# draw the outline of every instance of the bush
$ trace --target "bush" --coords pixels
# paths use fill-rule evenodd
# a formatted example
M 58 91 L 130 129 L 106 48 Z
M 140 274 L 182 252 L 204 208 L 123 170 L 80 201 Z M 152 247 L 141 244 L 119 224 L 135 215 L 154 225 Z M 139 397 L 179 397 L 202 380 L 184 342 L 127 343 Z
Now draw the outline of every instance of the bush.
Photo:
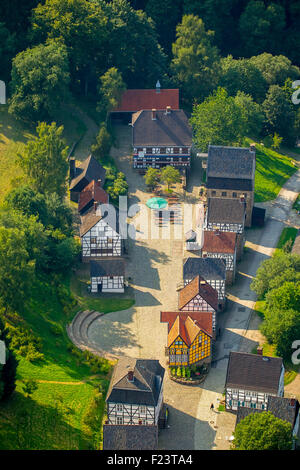
M 8 330 L 7 336 L 10 341 L 10 346 L 13 351 L 26 359 L 31 362 L 39 361 L 44 359 L 44 355 L 42 353 L 42 347 L 43 347 L 41 338 L 34 335 L 32 331 L 28 329 L 23 326 L 19 327 L 9 327 Z
M 181 368 L 179 367 L 177 367 L 177 374 L 176 372 L 177 377 L 181 377 Z
M 57 336 L 61 336 L 63 333 L 62 327 L 59 325 L 55 324 L 51 324 L 50 326 L 50 330 L 53 335 Z

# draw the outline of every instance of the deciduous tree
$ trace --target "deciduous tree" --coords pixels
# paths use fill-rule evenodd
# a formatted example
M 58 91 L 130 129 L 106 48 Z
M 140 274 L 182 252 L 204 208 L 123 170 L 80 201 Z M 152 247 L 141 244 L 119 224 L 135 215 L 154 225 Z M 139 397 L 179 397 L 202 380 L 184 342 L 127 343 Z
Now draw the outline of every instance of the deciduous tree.
M 291 424 L 276 417 L 270 412 L 264 412 L 251 414 L 246 417 L 237 424 L 234 434 L 233 449 L 238 450 L 291 450 L 292 446 L 292 429 Z
M 61 197 L 65 196 L 66 188 L 66 180 L 68 167 L 67 158 L 68 148 L 62 138 L 63 126 L 58 127 L 54 121 L 50 126 L 43 122 L 37 126 L 37 136 L 28 141 L 22 153 L 19 155 L 20 163 L 28 177 L 32 186 L 36 191 L 44 194 L 51 193 L 56 193 Z

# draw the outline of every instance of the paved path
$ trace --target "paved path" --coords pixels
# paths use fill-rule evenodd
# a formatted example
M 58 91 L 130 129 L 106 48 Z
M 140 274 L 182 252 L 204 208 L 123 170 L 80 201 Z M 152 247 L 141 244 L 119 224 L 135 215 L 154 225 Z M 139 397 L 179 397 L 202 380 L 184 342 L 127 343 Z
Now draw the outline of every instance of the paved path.
M 264 229 L 252 229 L 247 231 L 247 250 L 242 262 L 238 266 L 237 282 L 228 292 L 228 309 L 220 316 L 221 336 L 216 344 L 215 361 L 207 379 L 201 386 L 190 387 L 177 384 L 166 377 L 165 383 L 164 398 L 170 409 L 170 429 L 160 432 L 160 449 L 204 449 L 227 448 L 234 424 L 232 415 L 209 410 L 212 402 L 217 409 L 224 387 L 228 355 L 231 350 L 251 350 L 257 343 L 246 335 L 256 295 L 249 288 L 250 282 L 261 262 L 272 254 L 289 213 L 290 207 L 300 187 L 300 171 L 293 176 L 282 190 L 274 204 L 268 208 L 268 217 Z M 129 261 L 127 265 L 127 276 L 131 277 L 136 302 L 133 307 L 125 311 L 110 313 L 95 319 L 88 327 L 87 335 L 90 342 L 104 354 L 115 357 L 123 355 L 138 357 L 159 359 L 162 365 L 167 366 L 164 351 L 167 335 L 167 324 L 160 324 L 160 311 L 177 309 L 177 297 L 176 286 L 182 279 L 182 259 L 188 254 L 183 251 L 183 242 L 176 239 L 173 231 L 167 239 L 165 229 L 161 230 L 156 238 L 145 236 L 145 227 L 137 234 L 137 240 L 128 239 Z M 126 126 L 116 126 L 120 147 L 112 149 L 112 154 L 116 160 L 119 168 L 126 174 L 130 192 L 130 203 L 145 203 L 150 196 L 147 192 L 142 177 L 132 170 L 130 152 L 130 129 Z M 186 201 L 196 203 L 201 183 L 200 173 L 195 167 L 187 188 Z M 143 215 L 143 220 L 150 217 L 150 210 Z M 134 220 L 138 223 L 139 214 Z

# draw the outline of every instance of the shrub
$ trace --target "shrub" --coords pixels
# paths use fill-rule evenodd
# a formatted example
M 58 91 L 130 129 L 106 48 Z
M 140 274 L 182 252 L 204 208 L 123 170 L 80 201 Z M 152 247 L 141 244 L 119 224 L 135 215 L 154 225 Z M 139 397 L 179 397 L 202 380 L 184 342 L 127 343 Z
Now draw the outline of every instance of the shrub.
M 177 377 L 181 377 L 181 369 L 178 365 L 177 370 Z

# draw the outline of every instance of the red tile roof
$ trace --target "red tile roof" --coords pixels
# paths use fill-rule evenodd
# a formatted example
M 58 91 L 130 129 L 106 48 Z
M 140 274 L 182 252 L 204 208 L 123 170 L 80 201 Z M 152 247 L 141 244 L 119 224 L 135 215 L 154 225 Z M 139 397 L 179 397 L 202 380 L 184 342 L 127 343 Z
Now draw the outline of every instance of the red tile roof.
M 204 231 L 204 239 L 203 244 L 202 251 L 210 253 L 227 253 L 234 254 L 235 250 L 236 238 L 236 233 L 232 232 L 210 231 Z
M 120 105 L 113 112 L 136 112 L 140 110 L 150 110 L 154 109 L 160 110 L 165 109 L 169 105 L 172 109 L 179 110 L 179 89 L 161 89 L 159 94 L 156 91 L 156 89 L 129 89 L 124 92 L 122 96 Z
M 95 182 L 95 180 L 92 180 L 81 192 L 79 196 L 79 202 L 78 209 L 79 213 L 90 201 L 99 202 L 97 203 L 107 204 L 109 201 L 109 197 L 107 193 L 101 188 L 100 183 Z
M 181 311 L 179 312 L 161 312 L 161 317 L 160 321 L 168 323 L 168 335 L 176 321 L 177 322 L 178 330 L 178 335 L 176 336 L 181 336 L 184 342 L 189 345 L 192 338 L 190 338 L 191 334 L 189 322 L 187 322 L 188 318 L 193 321 L 198 328 L 212 337 L 213 333 L 213 327 L 212 329 L 213 319 L 213 312 L 201 312 L 187 311 L 185 312 Z M 173 334 L 174 337 L 174 331 Z

